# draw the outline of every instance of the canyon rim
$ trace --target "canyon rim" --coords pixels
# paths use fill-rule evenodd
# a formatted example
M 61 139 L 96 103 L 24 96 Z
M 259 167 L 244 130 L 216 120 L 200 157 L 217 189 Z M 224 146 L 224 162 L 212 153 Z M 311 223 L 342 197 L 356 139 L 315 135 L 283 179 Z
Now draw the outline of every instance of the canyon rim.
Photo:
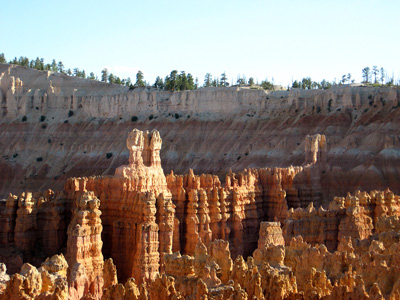
M 393 87 L 374 87 L 343 85 L 324 90 L 267 91 L 240 87 L 204 88 L 193 91 L 172 92 L 143 88 L 135 89 L 49 72 L 43 72 L 12 65 L 0 64 L 0 142 L 2 153 L 0 164 L 0 259 L 0 299 L 400 299 L 400 234 L 400 89 Z

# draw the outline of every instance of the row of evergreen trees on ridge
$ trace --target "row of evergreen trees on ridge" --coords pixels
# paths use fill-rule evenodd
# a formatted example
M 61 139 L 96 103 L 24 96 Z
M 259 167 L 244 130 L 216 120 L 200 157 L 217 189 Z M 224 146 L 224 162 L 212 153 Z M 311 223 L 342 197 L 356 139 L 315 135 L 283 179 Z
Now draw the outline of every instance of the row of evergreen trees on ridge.
M 72 71 L 69 67 L 67 70 L 61 61 L 57 62 L 54 58 L 51 63 L 45 63 L 43 58 L 38 57 L 34 60 L 30 60 L 26 57 L 15 58 L 7 62 L 4 53 L 0 53 L 0 63 L 9 63 L 39 70 L 45 70 L 62 73 L 71 76 L 97 80 L 107 83 L 127 86 L 131 89 L 143 87 L 153 87 L 162 90 L 173 91 L 194 90 L 203 87 L 227 87 L 230 85 L 225 72 L 218 78 L 213 77 L 210 73 L 206 74 L 202 85 L 200 85 L 198 78 L 194 78 L 192 74 L 184 71 L 179 72 L 175 69 L 163 79 L 158 75 L 153 85 L 145 81 L 143 72 L 139 70 L 136 75 L 136 81 L 132 82 L 130 77 L 123 79 L 111 73 L 105 67 L 101 72 L 101 76 L 100 80 L 92 71 L 88 74 L 83 70 L 75 67 Z M 366 67 L 362 70 L 363 83 L 375 86 L 400 86 L 400 80 L 395 84 L 393 76 L 389 78 L 385 69 L 374 66 L 372 68 Z M 301 80 L 296 80 L 292 83 L 292 87 L 288 85 L 287 89 L 295 88 L 310 89 L 328 89 L 333 86 L 337 85 L 354 83 L 350 73 L 342 76 L 339 82 L 335 80 L 330 82 L 324 79 L 320 82 L 314 81 L 309 77 L 306 77 Z M 248 86 L 256 88 L 260 87 L 266 90 L 274 90 L 273 79 L 271 82 L 267 79 L 256 83 L 253 77 L 248 78 L 239 75 L 235 83 L 238 86 Z

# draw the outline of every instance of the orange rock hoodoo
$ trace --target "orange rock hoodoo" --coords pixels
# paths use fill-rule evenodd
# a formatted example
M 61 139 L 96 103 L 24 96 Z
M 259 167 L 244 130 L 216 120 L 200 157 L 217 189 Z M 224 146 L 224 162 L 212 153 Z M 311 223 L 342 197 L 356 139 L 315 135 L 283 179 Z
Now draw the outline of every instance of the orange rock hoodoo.
M 134 130 L 128 135 L 127 144 L 130 151 L 129 165 L 119 167 L 116 171 L 116 175 L 112 177 L 73 178 L 67 181 L 65 188 L 67 196 L 71 201 L 87 191 L 92 191 L 100 200 L 100 208 L 103 214 L 102 219 L 104 229 L 103 239 L 108 240 L 103 249 L 104 255 L 112 257 L 119 273 L 120 278 L 126 279 L 132 277 L 139 281 L 155 278 L 158 273 L 160 264 L 160 253 L 171 253 L 173 244 L 174 216 L 175 211 L 160 162 L 159 151 L 161 147 L 161 139 L 157 130 L 151 133 Z
M 99 200 L 94 196 L 93 192 L 86 192 L 81 194 L 79 198 L 75 202 L 72 219 L 68 227 L 67 258 L 69 266 L 69 283 L 69 299 L 80 299 L 86 294 L 90 292 L 93 296 L 101 296 L 103 285 L 103 265 L 104 261 L 102 251 L 101 253 L 103 243 L 101 238 L 102 226 L 100 217 L 101 213 L 99 209 Z
M 128 135 L 129 164 L 117 168 L 114 176 L 68 178 L 63 192 L 23 193 L 18 196 L 11 195 L 0 204 L 0 244 L 9 252 L 1 251 L 0 257 L 14 275 L 8 277 L 5 264 L 0 265 L 0 299 L 262 299 L 385 299 L 398 299 L 400 295 L 399 258 L 400 198 L 389 191 L 356 192 L 345 197 L 336 197 L 328 204 L 323 199 L 321 178 L 329 168 L 326 162 L 327 145 L 324 135 L 307 136 L 305 162 L 301 167 L 246 169 L 238 174 L 228 172 L 224 186 L 216 175 L 197 175 L 191 170 L 185 175 L 170 174 L 165 176 L 161 167 L 160 152 L 162 142 L 158 131 L 146 132 L 134 130 Z M 67 254 L 48 258 L 39 269 L 23 262 L 29 260 L 36 265 L 43 256 L 63 252 Z M 43 254 L 34 256 L 34 251 L 37 246 L 43 247 Z M 318 207 L 325 203 L 327 208 Z
M 151 133 L 134 130 L 128 135 L 127 146 L 130 152 L 128 165 L 117 168 L 114 177 L 71 178 L 66 182 L 65 191 L 68 202 L 72 202 L 86 191 L 92 191 L 100 200 L 104 230 L 102 238 L 108 241 L 103 250 L 105 257 L 112 257 L 116 265 L 121 279 L 133 277 L 139 282 L 145 279 L 154 279 L 160 269 L 164 268 L 163 255 L 177 251 L 192 255 L 199 240 L 208 248 L 214 239 L 221 239 L 229 242 L 231 254 L 234 258 L 239 255 L 250 256 L 257 246 L 260 222 L 264 220 L 285 220 L 288 206 L 286 195 L 288 191 L 292 205 L 299 207 L 312 202 L 319 203 L 321 199 L 320 185 L 316 182 L 324 165 L 324 154 L 319 152 L 326 152 L 325 137 L 318 135 L 307 138 L 308 152 L 307 157 L 315 157 L 311 162 L 301 167 L 249 169 L 238 174 L 228 173 L 224 187 L 216 175 L 194 175 L 191 169 L 187 175 L 176 175 L 172 173 L 165 177 L 162 169 L 159 153 L 162 141 L 157 130 Z M 322 158 L 321 165 L 316 158 Z

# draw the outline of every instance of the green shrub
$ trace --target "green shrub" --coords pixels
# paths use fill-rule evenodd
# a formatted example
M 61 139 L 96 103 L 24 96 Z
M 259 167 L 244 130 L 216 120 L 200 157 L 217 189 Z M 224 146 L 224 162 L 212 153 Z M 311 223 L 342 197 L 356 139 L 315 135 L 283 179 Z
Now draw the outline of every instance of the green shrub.
M 332 111 L 331 110 L 331 106 L 333 101 L 333 99 L 330 99 L 328 102 L 328 112 Z

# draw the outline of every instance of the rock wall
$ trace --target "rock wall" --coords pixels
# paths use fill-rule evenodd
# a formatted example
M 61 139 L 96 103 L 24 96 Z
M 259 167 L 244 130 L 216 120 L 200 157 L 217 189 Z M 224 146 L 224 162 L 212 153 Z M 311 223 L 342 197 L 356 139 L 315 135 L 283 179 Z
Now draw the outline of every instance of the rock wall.
M 306 161 L 302 166 L 283 168 L 250 168 L 238 173 L 229 171 L 223 185 L 217 176 L 208 174 L 197 175 L 191 170 L 185 176 L 172 173 L 165 178 L 161 165 L 160 152 L 162 141 L 159 133 L 134 130 L 128 135 L 129 164 L 117 168 L 114 176 L 71 178 L 65 182 L 64 192 L 24 193 L 1 202 L 1 250 L 17 249 L 25 261 L 27 253 L 34 256 L 37 246 L 49 244 L 48 252 L 61 252 L 67 232 L 66 260 L 61 256 L 55 256 L 45 261 L 39 269 L 29 264 L 22 265 L 20 273 L 7 276 L 5 265 L 0 265 L 0 299 L 249 299 L 277 298 L 282 299 L 302 299 L 395 298 L 400 295 L 400 279 L 398 269 L 400 242 L 400 198 L 388 189 L 384 191 L 356 192 L 345 197 L 335 197 L 326 208 L 313 208 L 323 203 L 323 173 L 330 169 L 325 159 L 327 150 L 325 135 L 315 135 L 306 137 Z M 104 261 L 104 256 L 113 258 Z
M 326 160 L 331 168 L 323 174 L 321 183 L 324 199 L 329 199 L 335 195 L 344 196 L 349 191 L 391 188 L 396 193 L 400 192 L 399 180 L 400 120 L 399 89 L 386 87 L 379 88 L 343 85 L 326 90 L 298 90 L 270 92 L 236 87 L 201 89 L 196 91 L 170 92 L 142 89 L 129 90 L 125 87 L 48 72 L 42 72 L 21 67 L 1 64 L 0 69 L 0 85 L 1 95 L 0 142 L 3 152 L 0 162 L 0 196 L 7 199 L 8 193 L 18 194 L 27 190 L 62 189 L 66 178 L 96 175 L 113 175 L 116 168 L 122 165 L 130 157 L 124 141 L 126 135 L 135 127 L 141 130 L 158 129 L 164 138 L 164 145 L 161 155 L 164 170 L 169 174 L 172 169 L 178 174 L 186 174 L 191 167 L 196 174 L 211 173 L 224 178 L 231 168 L 235 173 L 246 168 L 283 167 L 302 164 L 305 160 L 305 136 L 320 133 L 327 137 L 327 147 Z
M 378 191 L 374 190 L 369 193 L 358 191 L 353 195 L 349 194 L 345 197 L 335 197 L 326 210 L 321 207 L 317 210 L 311 203 L 306 209 L 290 209 L 287 218 L 284 222 L 283 230 L 286 243 L 287 245 L 293 237 L 301 236 L 305 242 L 312 244 L 324 244 L 330 252 L 337 249 L 340 240 L 345 237 L 362 240 L 370 238 L 379 227 L 379 222 L 382 222 L 382 218 L 395 217 L 399 216 L 400 212 L 400 198 L 389 190 L 383 191 Z
M 158 272 L 164 268 L 164 255 L 177 251 L 190 255 L 194 255 L 199 240 L 208 248 L 213 240 L 221 239 L 229 242 L 233 259 L 240 255 L 249 256 L 257 247 L 260 222 L 267 220 L 285 220 L 289 203 L 296 207 L 303 207 L 309 203 L 321 204 L 320 175 L 324 166 L 324 160 L 320 161 L 315 160 L 301 167 L 248 169 L 236 174 L 231 171 L 227 174 L 224 186 L 216 175 L 195 175 L 191 169 L 187 175 L 176 175 L 172 173 L 165 178 L 161 165 L 160 152 L 162 141 L 159 132 L 143 132 L 135 129 L 128 136 L 126 144 L 130 152 L 129 164 L 118 167 L 114 176 L 71 178 L 65 182 L 64 192 L 56 194 L 50 190 L 42 194 L 23 193 L 19 198 L 11 195 L 3 204 L 0 221 L 5 225 L 1 232 L 2 246 L 29 253 L 34 257 L 18 254 L 3 259 L 9 268 L 17 258 L 19 267 L 24 260 L 38 265 L 33 259 L 40 256 L 35 252 L 37 244 L 45 248 L 42 258 L 59 252 L 66 238 L 66 225 L 70 222 L 78 222 L 76 212 L 71 215 L 70 211 L 78 209 L 80 203 L 93 198 L 99 199 L 103 226 L 102 239 L 107 241 L 102 250 L 106 257 L 112 257 L 119 271 L 120 280 L 125 280 L 132 276 L 139 282 L 154 279 Z M 311 155 L 320 158 L 325 156 L 324 135 L 308 136 L 307 140 L 322 144 L 313 148 Z M 85 279 L 88 281 L 84 290 L 75 292 L 80 295 L 89 289 L 96 290 L 95 285 L 91 288 L 94 278 Z M 85 242 L 89 237 L 79 235 L 74 239 L 83 239 L 79 242 L 83 245 L 97 242 Z M 73 261 L 78 261 L 83 254 L 67 255 L 75 257 Z M 73 238 L 71 229 L 69 233 L 69 241 Z M 72 258 L 68 258 L 72 267 Z M 89 273 L 94 272 L 89 268 Z
M 292 238 L 288 245 L 282 246 L 283 236 L 277 223 L 263 223 L 260 233 L 261 237 L 258 249 L 246 261 L 239 255 L 233 263 L 230 255 L 228 243 L 221 240 L 215 240 L 210 244 L 211 252 L 200 241 L 196 246 L 194 257 L 177 253 L 165 255 L 165 271 L 147 283 L 138 284 L 132 277 L 123 284 L 115 280 L 115 268 L 109 259 L 104 266 L 103 276 L 108 282 L 101 300 L 121 299 L 126 300 L 137 299 L 259 299 L 396 299 L 400 294 L 400 279 L 398 270 L 399 250 L 399 239 L 389 241 L 388 236 L 395 237 L 400 226 L 398 215 L 394 217 L 382 216 L 380 219 L 380 232 L 374 237 L 362 240 L 346 237 L 341 239 L 337 251 L 330 253 L 324 245 L 311 245 L 303 241 L 302 237 Z M 28 264 L 24 265 L 20 273 L 8 277 L 3 266 L 0 299 L 68 299 L 69 287 L 67 283 L 67 272 L 68 264 L 62 255 L 57 255 L 46 260 L 39 269 Z M 90 293 L 80 299 L 99 299 Z
M 256 249 L 260 222 L 267 220 L 285 220 L 288 209 L 288 203 L 292 207 L 305 207 L 310 203 L 322 204 L 321 175 L 326 168 L 326 149 L 325 136 L 316 135 L 307 137 L 307 146 L 312 141 L 316 145 L 311 149 L 307 149 L 309 155 L 316 158 L 300 167 L 278 168 L 247 169 L 237 174 L 230 171 L 226 176 L 225 185 L 222 185 L 218 177 L 210 174 L 194 175 L 193 170 L 184 175 L 174 175 L 172 171 L 167 177 L 167 183 L 172 195 L 172 199 L 176 207 L 177 228 L 174 232 L 175 240 L 173 251 L 181 251 L 192 256 L 199 238 L 208 247 L 212 240 L 219 239 L 229 241 L 232 255 L 235 259 L 238 255 L 249 256 Z
M 7 200 L 0 203 L 1 207 L 0 216 L 0 245 L 3 250 L 1 253 L 1 260 L 6 263 L 8 269 L 12 272 L 17 272 L 21 267 L 24 260 L 37 265 L 47 257 L 60 251 L 64 244 L 67 238 L 66 231 L 66 227 L 69 222 L 69 215 L 68 211 L 70 207 L 66 202 L 63 192 L 54 193 L 51 189 L 42 193 L 36 192 L 35 193 L 27 192 L 22 193 L 18 196 L 10 194 Z

